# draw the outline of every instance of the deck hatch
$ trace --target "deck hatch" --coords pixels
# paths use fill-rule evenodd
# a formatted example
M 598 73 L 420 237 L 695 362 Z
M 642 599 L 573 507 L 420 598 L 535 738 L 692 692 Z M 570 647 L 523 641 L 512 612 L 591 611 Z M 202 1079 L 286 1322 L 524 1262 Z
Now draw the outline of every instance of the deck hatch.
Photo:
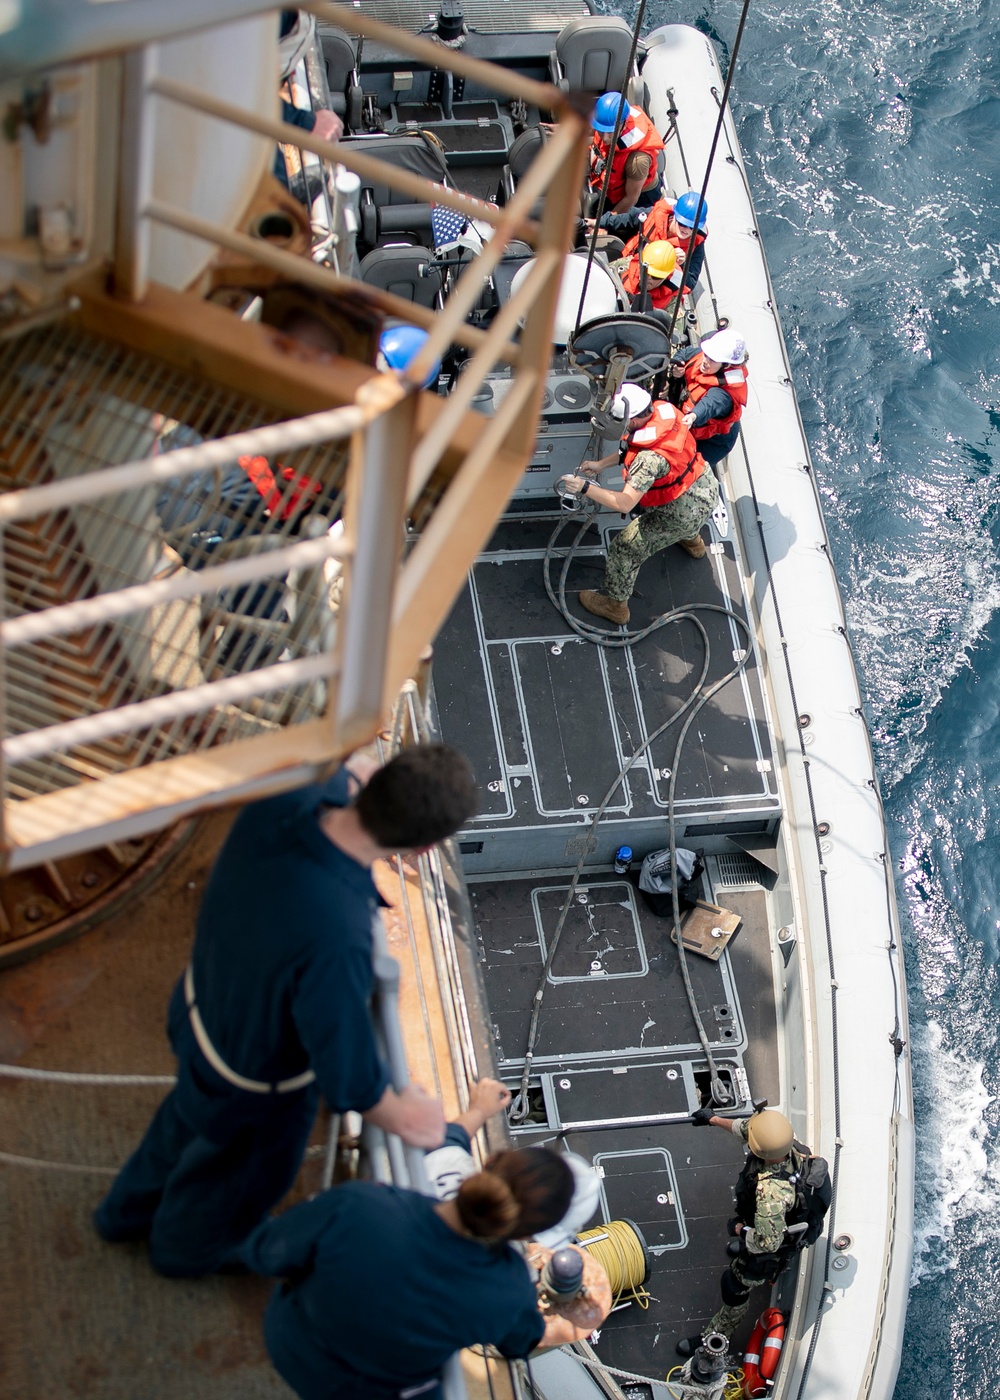
M 669 1115 L 686 1118 L 692 1103 L 690 1067 L 677 1060 L 665 1063 L 643 1064 L 596 1069 L 575 1069 L 553 1074 L 550 1080 L 551 1099 L 562 1129 L 603 1126 L 611 1127 L 638 1124 Z
M 665 1147 L 599 1153 L 592 1159 L 601 1172 L 601 1203 L 604 1220 L 627 1218 L 638 1224 L 652 1255 L 685 1248 L 688 1238 L 671 1155 Z
M 552 983 L 586 981 L 594 977 L 615 978 L 644 977 L 648 971 L 648 963 L 632 886 L 624 880 L 612 883 L 600 882 L 578 886 L 567 916 L 549 978 Z M 543 960 L 547 955 L 548 943 L 555 930 L 569 885 L 542 887 L 532 890 L 532 902 Z

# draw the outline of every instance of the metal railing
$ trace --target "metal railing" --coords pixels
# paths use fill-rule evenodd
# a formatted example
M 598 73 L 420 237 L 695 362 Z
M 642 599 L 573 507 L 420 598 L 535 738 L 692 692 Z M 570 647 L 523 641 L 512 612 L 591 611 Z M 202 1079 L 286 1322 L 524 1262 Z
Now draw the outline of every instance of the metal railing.
M 314 12 L 354 33 L 391 41 L 394 49 L 555 114 L 559 125 L 503 210 L 385 163 L 357 146 L 328 142 L 158 73 L 156 43 L 123 55 L 124 96 L 114 297 L 92 273 L 75 284 L 53 324 L 44 317 L 0 345 L 0 540 L 5 580 L 2 614 L 0 870 L 13 870 L 159 829 L 187 813 L 307 781 L 371 735 L 441 622 L 532 452 L 563 256 L 574 220 L 590 128 L 560 91 L 367 19 L 351 7 L 313 5 Z M 173 104 L 309 152 L 424 203 L 445 206 L 492 227 L 492 238 L 450 286 L 439 311 L 420 307 L 153 195 L 152 134 L 161 104 Z M 429 341 L 404 377 L 329 355 L 327 367 L 290 363 L 257 326 L 149 282 L 148 233 L 154 223 L 174 228 L 327 298 L 426 326 Z M 513 237 L 535 243 L 531 273 L 485 328 L 467 320 Z M 455 344 L 471 352 L 447 399 L 419 392 L 429 367 Z M 491 417 L 469 412 L 486 376 L 499 366 L 510 372 L 509 389 Z M 237 462 L 264 457 L 265 485 L 251 490 Z M 412 515 L 420 527 L 404 557 L 405 523 Z M 306 520 L 300 497 L 314 488 L 319 498 Z

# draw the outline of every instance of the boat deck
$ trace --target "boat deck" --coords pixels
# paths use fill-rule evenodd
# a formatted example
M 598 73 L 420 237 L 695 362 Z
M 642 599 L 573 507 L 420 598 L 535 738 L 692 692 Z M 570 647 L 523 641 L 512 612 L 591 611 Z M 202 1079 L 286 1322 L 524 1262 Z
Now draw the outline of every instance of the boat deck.
M 543 584 L 543 558 L 561 514 L 529 499 L 501 522 L 437 640 L 434 672 L 443 736 L 473 757 L 484 793 L 478 819 L 462 837 L 467 873 L 559 865 L 580 854 L 573 844 L 635 748 L 683 706 L 701 672 L 704 644 L 692 623 L 681 618 L 628 649 L 606 650 L 574 635 L 551 603 Z M 695 847 L 724 834 L 764 842 L 773 836 L 779 812 L 771 743 L 763 708 L 756 655 L 752 654 L 744 670 L 703 707 L 683 747 L 676 785 L 677 839 Z M 745 616 L 740 575 L 731 538 L 715 538 L 709 560 L 695 561 L 676 548 L 654 557 L 642 567 L 631 603 L 633 631 L 667 610 L 724 605 Z M 609 860 L 618 844 L 655 849 L 663 832 L 679 724 L 669 726 L 614 792 L 599 828 L 596 858 Z M 576 550 L 567 579 L 567 599 L 575 616 L 593 622 L 578 606 L 578 590 L 601 585 L 607 539 L 622 525 L 620 516 L 601 515 Z M 734 653 L 746 644 L 742 632 L 721 612 L 699 612 L 711 646 L 708 685 L 733 667 Z M 551 574 L 556 584 L 565 552 L 578 528 L 574 520 L 557 538 Z
M 671 922 L 648 909 L 636 885 L 641 858 L 668 843 L 668 789 L 679 724 L 670 725 L 609 800 L 576 890 L 544 993 L 530 1083 L 531 1119 L 512 1131 L 519 1143 L 561 1144 L 593 1161 L 603 1175 L 602 1217 L 635 1221 L 652 1252 L 648 1308 L 628 1304 L 608 1318 L 595 1349 L 604 1362 L 638 1374 L 662 1378 L 675 1363 L 674 1342 L 702 1326 L 716 1309 L 734 1184 L 744 1154 L 736 1141 L 688 1123 L 709 1078 L 671 935 Z M 626 651 L 600 648 L 572 633 L 546 594 L 542 569 L 549 550 L 554 583 L 580 523 L 572 517 L 553 545 L 552 534 L 561 519 L 527 477 L 524 493 L 499 525 L 438 639 L 433 674 L 442 735 L 471 756 L 484 789 L 484 808 L 460 839 L 499 1075 L 516 1088 L 523 1069 L 531 1009 L 551 937 L 598 808 L 628 757 L 665 719 L 680 713 L 703 667 L 703 642 L 690 621 L 673 622 Z M 674 800 L 678 844 L 707 852 L 701 897 L 737 915 L 739 928 L 717 960 L 687 954 L 696 1000 L 717 1065 L 743 1109 L 756 1097 L 779 1101 L 773 926 L 769 898 L 779 808 L 774 761 L 755 652 L 745 666 L 699 713 L 681 753 Z M 744 634 L 717 606 L 746 615 L 742 571 L 724 513 L 713 524 L 709 557 L 698 562 L 674 548 L 644 564 L 632 601 L 632 630 L 667 610 L 700 606 L 711 649 L 707 684 L 731 670 Z M 566 593 L 571 614 L 592 622 L 578 605 L 578 590 L 601 585 L 606 547 L 622 519 L 602 513 L 580 541 L 567 574 Z M 623 843 L 634 849 L 634 865 L 626 876 L 613 873 L 613 853 Z

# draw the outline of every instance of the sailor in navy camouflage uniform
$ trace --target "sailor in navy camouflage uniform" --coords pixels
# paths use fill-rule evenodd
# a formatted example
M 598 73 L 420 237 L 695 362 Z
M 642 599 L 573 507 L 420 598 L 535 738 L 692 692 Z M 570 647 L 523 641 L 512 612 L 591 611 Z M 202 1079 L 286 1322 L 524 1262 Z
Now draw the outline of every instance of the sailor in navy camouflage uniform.
M 801 1214 L 798 1185 L 809 1162 L 821 1163 L 825 1182 L 825 1163 L 795 1141 L 791 1123 L 778 1111 L 766 1109 L 747 1119 L 727 1119 L 700 1109 L 693 1117 L 695 1124 L 719 1126 L 735 1134 L 750 1150 L 736 1187 L 736 1216 L 729 1225 L 739 1249 L 721 1278 L 722 1303 L 703 1331 L 718 1332 L 730 1339 L 750 1307 L 752 1289 L 772 1285 L 801 1247 L 800 1231 L 807 1227 L 802 1221 L 789 1230 L 795 1216 Z M 827 1193 L 809 1193 L 817 1233 L 830 1198 Z M 678 1354 L 689 1357 L 700 1343 L 701 1335 L 682 1339 L 677 1346 Z

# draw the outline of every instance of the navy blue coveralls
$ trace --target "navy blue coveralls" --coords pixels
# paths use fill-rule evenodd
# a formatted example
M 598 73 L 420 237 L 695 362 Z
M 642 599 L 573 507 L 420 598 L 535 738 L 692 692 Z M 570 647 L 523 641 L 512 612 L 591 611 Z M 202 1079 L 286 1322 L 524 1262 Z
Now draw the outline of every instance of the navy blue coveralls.
M 458 1349 L 477 1343 L 492 1343 L 506 1356 L 527 1356 L 545 1332 L 535 1289 L 524 1260 L 508 1245 L 488 1247 L 451 1229 L 437 1214 L 435 1200 L 401 1188 L 350 1181 L 261 1225 L 242 1246 L 239 1257 L 255 1272 L 287 1279 L 272 1295 L 265 1317 L 265 1338 L 275 1368 L 303 1400 L 373 1400 L 413 1393 L 420 1400 L 432 1400 L 444 1362 Z
M 373 987 L 371 918 L 381 900 L 369 872 L 329 841 L 317 822 L 323 807 L 347 804 L 348 776 L 344 769 L 326 782 L 251 804 L 238 816 L 213 869 L 199 914 L 191 964 L 194 995 L 208 1041 L 230 1071 L 271 1087 L 314 1070 L 315 1081 L 287 1092 L 256 1092 L 234 1086 L 208 1062 L 194 1034 L 182 979 L 172 993 L 167 1027 L 178 1062 L 177 1084 L 159 1108 L 143 1140 L 94 1216 L 97 1229 L 106 1240 L 149 1238 L 151 1263 L 164 1275 L 197 1276 L 218 1268 L 292 1185 L 305 1150 L 320 1091 L 334 1111 L 365 1110 L 378 1103 L 390 1080 L 377 1052 L 368 1008 Z

